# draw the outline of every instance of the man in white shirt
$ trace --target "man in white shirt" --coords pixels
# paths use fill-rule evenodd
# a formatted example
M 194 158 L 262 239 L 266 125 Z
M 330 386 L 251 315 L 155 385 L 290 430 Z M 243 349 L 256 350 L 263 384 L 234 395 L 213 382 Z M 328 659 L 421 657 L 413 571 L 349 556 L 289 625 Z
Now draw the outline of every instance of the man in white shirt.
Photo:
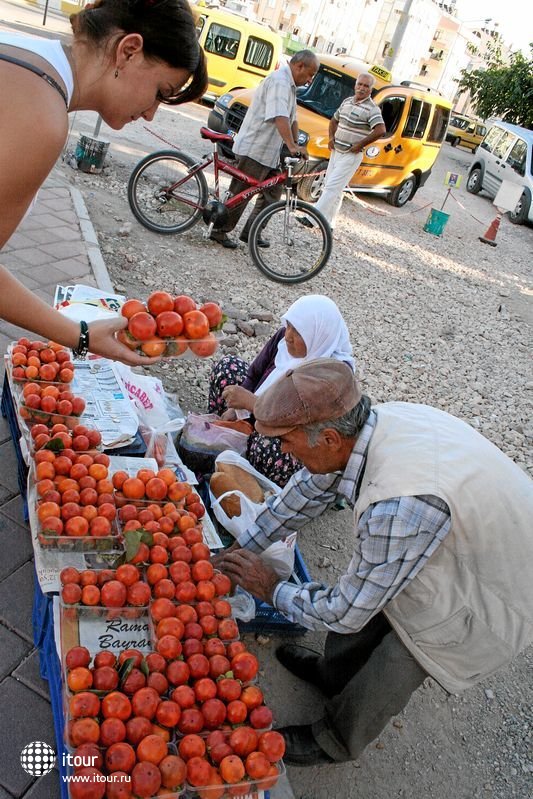
M 345 99 L 330 120 L 328 147 L 331 153 L 322 193 L 315 207 L 323 214 L 333 230 L 336 217 L 342 202 L 343 190 L 361 163 L 364 149 L 371 143 L 385 134 L 386 130 L 380 110 L 370 96 L 375 80 L 373 76 L 363 72 L 357 79 L 354 90 L 354 95 Z M 313 225 L 306 217 L 298 220 L 307 227 Z
M 294 54 L 289 63 L 267 76 L 255 91 L 252 102 L 234 142 L 233 150 L 237 157 L 236 167 L 246 174 L 261 181 L 278 171 L 281 146 L 285 144 L 291 155 L 300 155 L 307 159 L 307 150 L 297 144 L 298 128 L 296 117 L 296 88 L 307 84 L 312 80 L 319 67 L 318 59 L 312 51 L 304 50 Z M 235 228 L 246 206 L 246 201 L 230 212 L 228 222 L 211 233 L 211 239 L 232 250 L 238 246 L 236 241 L 228 237 L 227 233 Z M 255 218 L 266 205 L 280 199 L 283 187 L 279 184 L 271 190 L 258 195 L 253 209 L 240 235 L 241 241 L 247 242 L 250 228 Z M 248 185 L 233 178 L 229 191 L 234 195 L 244 190 Z M 258 246 L 269 246 L 267 241 L 261 239 Z

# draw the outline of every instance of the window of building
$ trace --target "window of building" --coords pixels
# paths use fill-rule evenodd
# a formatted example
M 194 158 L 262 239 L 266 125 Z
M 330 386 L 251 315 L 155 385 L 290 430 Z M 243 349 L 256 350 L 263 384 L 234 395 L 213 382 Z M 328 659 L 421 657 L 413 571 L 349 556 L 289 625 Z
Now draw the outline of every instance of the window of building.
M 273 45 L 265 40 L 250 36 L 246 48 L 244 56 L 244 63 L 264 70 L 270 69 L 273 57 Z
M 421 67 L 419 75 L 420 74 L 422 76 L 426 76 L 428 72 L 427 64 L 426 66 L 425 64 Z
M 205 42 L 205 49 L 208 53 L 212 53 L 230 59 L 235 59 L 240 41 L 241 35 L 239 31 L 217 23 L 212 23 L 207 34 Z

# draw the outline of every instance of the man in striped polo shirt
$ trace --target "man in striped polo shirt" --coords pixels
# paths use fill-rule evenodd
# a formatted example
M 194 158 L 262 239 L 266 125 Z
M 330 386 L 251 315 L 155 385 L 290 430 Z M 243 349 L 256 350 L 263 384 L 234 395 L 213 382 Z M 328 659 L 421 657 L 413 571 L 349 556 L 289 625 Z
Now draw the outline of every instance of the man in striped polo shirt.
M 315 207 L 322 213 L 333 229 L 335 225 L 335 219 L 342 202 L 343 190 L 362 161 L 364 148 L 385 134 L 386 130 L 380 110 L 370 96 L 375 81 L 373 76 L 363 72 L 357 79 L 353 96 L 344 100 L 331 119 L 329 126 L 329 140 L 328 144 L 331 154 L 322 193 Z M 301 223 L 311 223 L 305 217 Z

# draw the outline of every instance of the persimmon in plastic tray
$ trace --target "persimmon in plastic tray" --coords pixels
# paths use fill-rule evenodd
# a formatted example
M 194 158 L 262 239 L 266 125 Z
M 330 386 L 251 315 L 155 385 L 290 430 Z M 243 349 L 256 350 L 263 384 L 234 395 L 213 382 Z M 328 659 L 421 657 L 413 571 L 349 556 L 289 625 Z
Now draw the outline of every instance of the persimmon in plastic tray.
M 116 615 L 116 611 L 125 612 L 129 618 L 134 618 L 131 612 L 141 610 L 148 615 L 148 607 L 151 595 L 150 586 L 145 581 L 142 569 L 132 564 L 125 563 L 114 569 L 85 570 L 80 573 L 75 567 L 65 567 L 60 573 L 61 586 L 61 605 L 66 608 L 73 608 L 82 613 L 87 612 L 109 611 Z
M 199 307 L 192 297 L 185 295 L 174 296 L 165 291 L 154 291 L 145 302 L 135 299 L 130 299 L 121 307 L 121 313 L 128 321 L 127 328 L 118 332 L 118 338 L 128 347 L 147 357 L 158 356 L 165 358 L 173 358 L 182 356 L 187 353 L 200 357 L 207 357 L 214 354 L 219 345 L 215 331 L 221 330 L 225 318 L 219 305 L 213 302 L 207 302 Z
M 65 415 L 54 412 L 50 412 L 20 404 L 18 410 L 18 415 L 25 423 L 29 427 L 39 424 L 51 428 L 55 425 L 59 424 L 64 425 L 67 429 L 71 431 L 79 425 L 83 423 L 83 416 L 69 415 Z
M 206 337 L 195 339 L 190 339 L 183 337 L 165 339 L 154 337 L 144 341 L 136 339 L 124 331 L 120 331 L 118 337 L 120 341 L 139 354 L 147 357 L 176 358 L 187 356 L 194 356 L 204 358 L 212 356 L 219 348 L 220 337 L 210 332 Z
M 97 517 L 89 522 L 82 515 L 66 521 L 61 532 L 59 532 L 60 526 L 57 522 L 64 521 L 55 515 L 39 521 L 37 536 L 42 548 L 55 549 L 67 552 L 71 551 L 87 553 L 91 552 L 110 553 L 123 551 L 123 538 L 116 525 L 115 521 L 111 522 L 111 532 L 103 535 L 100 530 L 91 535 L 90 528 L 91 522 L 95 522 L 104 517 Z M 36 517 L 39 512 L 36 507 Z M 97 526 L 93 524 L 93 531 Z
M 71 351 L 64 347 L 53 342 L 33 341 L 25 337 L 11 343 L 8 349 L 8 366 L 13 382 L 21 384 L 30 381 L 38 382 L 43 385 L 56 385 L 64 387 L 73 380 L 74 367 Z

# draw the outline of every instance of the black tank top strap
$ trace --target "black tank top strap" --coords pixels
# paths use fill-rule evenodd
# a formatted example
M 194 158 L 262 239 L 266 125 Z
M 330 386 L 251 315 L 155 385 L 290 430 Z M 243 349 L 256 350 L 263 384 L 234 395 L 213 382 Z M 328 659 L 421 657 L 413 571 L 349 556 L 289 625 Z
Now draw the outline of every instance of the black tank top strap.
M 0 60 L 8 62 L 24 68 L 30 70 L 43 79 L 51 86 L 57 90 L 63 99 L 68 110 L 68 101 L 67 96 L 64 90 L 56 80 L 38 67 L 26 61 L 4 54 L 0 54 Z

